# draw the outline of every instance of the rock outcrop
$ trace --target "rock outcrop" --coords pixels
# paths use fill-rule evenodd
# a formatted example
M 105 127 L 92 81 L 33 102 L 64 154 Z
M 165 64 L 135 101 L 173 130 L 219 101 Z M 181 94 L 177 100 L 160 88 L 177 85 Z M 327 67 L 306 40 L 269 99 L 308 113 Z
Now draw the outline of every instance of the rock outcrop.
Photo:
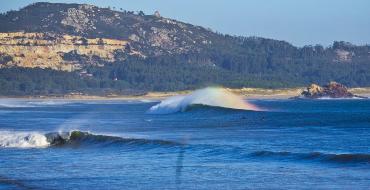
M 322 87 L 316 84 L 311 84 L 307 89 L 302 92 L 300 96 L 296 97 L 297 98 L 307 98 L 311 99 L 324 98 L 367 98 L 355 95 L 348 91 L 347 87 L 342 84 L 335 82 L 330 82 L 330 83 Z
M 77 36 L 65 35 L 59 35 L 44 33 L 33 33 L 15 32 L 13 33 L 0 33 L 0 53 L 1 57 L 10 57 L 11 59 L 1 61 L 0 68 L 8 66 L 49 68 L 57 70 L 71 71 L 79 69 L 83 67 L 80 60 L 74 60 L 68 57 L 84 57 L 87 61 L 88 64 L 94 64 L 94 59 L 98 59 L 101 61 L 111 62 L 115 61 L 114 54 L 116 50 L 124 51 L 128 41 L 102 38 L 85 38 Z M 127 52 L 131 54 L 136 52 Z
M 33 32 L 44 33 L 54 33 L 58 35 L 63 35 L 80 36 L 86 38 L 105 38 L 129 41 L 132 48 L 139 50 L 146 56 L 151 56 L 188 53 L 198 52 L 212 43 L 212 39 L 219 40 L 220 36 L 204 28 L 185 23 L 171 19 L 162 17 L 158 11 L 151 15 L 145 15 L 142 11 L 137 14 L 131 11 L 118 11 L 107 8 L 102 8 L 91 5 L 81 4 L 45 3 L 40 2 L 32 4 L 17 11 L 11 11 L 5 15 L 0 14 L 0 32 L 18 32 L 23 31 L 29 33 Z

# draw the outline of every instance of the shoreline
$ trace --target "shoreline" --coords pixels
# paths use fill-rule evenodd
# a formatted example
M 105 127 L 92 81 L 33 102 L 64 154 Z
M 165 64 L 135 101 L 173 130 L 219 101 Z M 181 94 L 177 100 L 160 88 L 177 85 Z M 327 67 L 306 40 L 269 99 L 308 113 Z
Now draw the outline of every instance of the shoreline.
M 148 92 L 147 94 L 135 96 L 136 95 L 115 95 L 101 96 L 93 95 L 77 94 L 55 95 L 46 96 L 42 95 L 38 96 L 0 96 L 0 99 L 23 99 L 46 100 L 98 100 L 136 100 L 162 100 L 172 96 L 185 95 L 190 93 L 195 90 L 185 90 L 187 91 L 163 92 Z M 252 88 L 243 88 L 237 89 L 225 88 L 235 94 L 240 95 L 248 99 L 288 99 L 292 97 L 298 96 L 305 88 L 296 88 L 274 89 Z M 370 97 L 370 87 L 366 87 L 364 88 L 350 88 L 349 91 L 357 95 L 363 96 Z

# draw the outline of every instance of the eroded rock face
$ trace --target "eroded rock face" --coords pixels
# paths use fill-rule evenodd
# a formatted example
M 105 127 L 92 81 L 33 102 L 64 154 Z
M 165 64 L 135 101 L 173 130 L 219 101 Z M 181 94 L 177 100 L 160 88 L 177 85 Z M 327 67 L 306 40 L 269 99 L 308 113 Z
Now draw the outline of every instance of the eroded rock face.
M 320 86 L 316 84 L 311 84 L 307 89 L 306 94 L 311 95 L 319 94 L 323 92 L 323 88 Z
M 90 5 L 82 4 L 44 3 L 35 3 L 5 16 L 0 18 L 1 23 L 0 32 L 23 32 L 54 33 L 60 35 L 67 35 L 79 36 L 87 38 L 100 38 L 98 37 L 129 41 L 132 48 L 140 51 L 140 56 L 147 57 L 165 55 L 172 55 L 188 53 L 196 53 L 206 49 L 220 38 L 220 36 L 202 27 L 196 26 L 171 19 L 162 17 L 158 11 L 153 15 L 146 15 L 141 12 L 137 14 L 131 11 L 118 11 L 107 8 L 102 8 Z
M 130 32 L 132 33 L 124 36 L 119 35 L 119 39 L 124 39 L 131 40 L 131 46 L 139 49 L 143 49 L 144 55 L 153 55 L 155 56 L 167 54 L 178 54 L 199 51 L 201 46 L 208 45 L 212 43 L 206 35 L 199 35 L 199 30 L 204 30 L 201 28 L 197 28 L 193 26 L 170 19 L 162 17 L 158 11 L 155 12 L 153 16 L 137 15 L 124 12 L 124 13 L 115 11 L 107 10 L 89 5 L 79 5 L 76 7 L 72 7 L 62 11 L 62 17 L 61 24 L 68 28 L 72 28 L 74 33 L 83 36 L 92 34 L 96 32 L 96 29 L 103 26 L 109 28 L 114 26 L 114 30 L 121 29 L 121 31 L 117 31 L 115 34 Z M 109 33 L 108 31 L 104 31 L 104 33 Z M 192 30 L 197 33 L 194 34 Z
M 100 38 L 85 38 L 77 36 L 65 35 L 59 35 L 40 33 L 30 33 L 16 32 L 14 33 L 0 33 L 0 56 L 2 57 L 0 67 L 7 67 L 9 66 L 49 68 L 57 70 L 71 71 L 79 69 L 83 67 L 80 62 L 65 58 L 68 56 L 77 56 L 84 57 L 88 60 L 92 60 L 95 58 L 109 62 L 115 61 L 114 53 L 117 50 L 125 51 L 128 41 Z
M 76 32 L 81 33 L 82 33 L 87 30 L 91 30 L 95 29 L 95 27 L 93 21 L 88 18 L 93 17 L 94 13 L 93 6 L 89 5 L 81 5 L 77 8 L 69 8 L 65 14 L 65 17 L 61 22 L 63 25 L 70 26 L 74 28 Z
M 364 98 L 365 97 L 358 96 L 353 94 L 348 91 L 347 87 L 342 84 L 335 82 L 330 82 L 330 83 L 322 87 L 316 84 L 312 84 L 305 90 L 300 94 L 302 95 L 296 98 L 309 98 L 313 99 L 320 98 L 352 98 L 356 97 L 360 98 Z

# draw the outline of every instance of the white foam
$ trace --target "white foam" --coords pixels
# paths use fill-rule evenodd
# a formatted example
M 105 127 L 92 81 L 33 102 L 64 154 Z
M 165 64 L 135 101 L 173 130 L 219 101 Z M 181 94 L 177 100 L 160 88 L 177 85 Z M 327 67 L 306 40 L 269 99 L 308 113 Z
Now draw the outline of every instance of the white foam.
M 359 99 L 363 99 L 365 98 L 357 97 L 349 97 L 335 98 L 330 97 L 326 96 L 328 97 L 321 97 L 316 99 L 323 100 L 354 100 Z
M 54 100 L 37 100 L 39 101 L 35 101 L 27 102 L 27 104 L 37 106 L 46 106 L 61 105 L 69 104 L 74 103 L 70 101 Z
M 155 102 L 155 100 L 146 99 L 142 99 L 138 101 L 141 101 L 139 102 L 148 103 Z
M 75 101 L 56 100 L 34 100 L 30 101 L 29 99 L 10 99 L 6 98 L 4 99 L 0 99 L 0 107 L 13 108 L 19 108 L 34 107 L 53 106 L 63 105 L 75 103 Z
M 24 148 L 41 148 L 49 146 L 49 142 L 48 142 L 46 137 L 42 134 L 37 132 L 16 132 L 4 131 L 0 131 L 0 147 Z
M 234 94 L 222 88 L 216 88 L 208 87 L 208 88 L 197 90 L 190 94 L 185 96 L 174 96 L 162 101 L 158 104 L 152 107 L 148 111 L 148 113 L 153 114 L 166 114 L 184 111 L 191 105 L 204 105 L 218 107 L 228 108 L 232 109 L 253 110 L 259 110 L 257 107 L 247 102 L 240 96 Z
M 29 104 L 25 101 L 23 100 L 7 99 L 0 99 L 0 107 L 13 108 L 31 107 L 35 107 L 34 106 Z

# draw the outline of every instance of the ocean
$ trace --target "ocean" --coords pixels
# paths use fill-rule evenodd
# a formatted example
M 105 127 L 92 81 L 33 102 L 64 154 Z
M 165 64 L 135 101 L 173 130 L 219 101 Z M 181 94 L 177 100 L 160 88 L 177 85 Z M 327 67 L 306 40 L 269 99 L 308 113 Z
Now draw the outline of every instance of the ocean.
M 228 96 L 224 100 L 213 97 L 200 98 L 204 93 L 198 95 L 170 99 L 162 102 L 149 100 L 94 100 L 41 100 L 19 99 L 0 99 L 0 189 L 237 189 L 370 189 L 370 100 L 353 99 L 327 100 L 278 100 L 274 99 L 248 100 L 244 107 L 233 107 L 238 101 L 228 104 L 226 100 L 236 98 Z

